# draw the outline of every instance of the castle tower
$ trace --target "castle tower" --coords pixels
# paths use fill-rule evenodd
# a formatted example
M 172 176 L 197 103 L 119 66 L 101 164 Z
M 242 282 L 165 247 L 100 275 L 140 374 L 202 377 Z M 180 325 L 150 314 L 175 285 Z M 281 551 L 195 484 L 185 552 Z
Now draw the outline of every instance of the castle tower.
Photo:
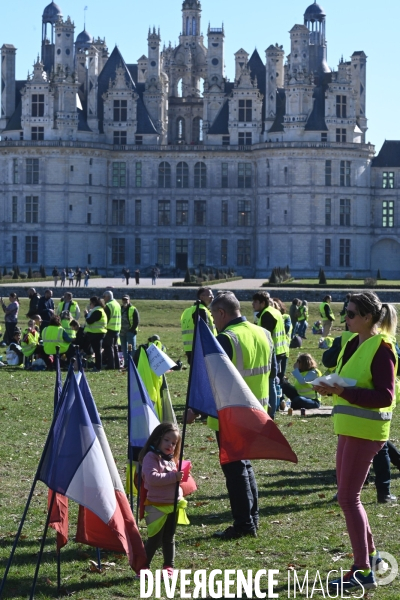
M 153 32 L 149 28 L 148 39 L 148 54 L 147 77 L 147 81 L 154 79 L 158 80 L 160 76 L 160 46 L 161 42 L 160 33 L 159 29 L 157 34 L 155 27 L 153 27 Z
M 98 133 L 99 129 L 98 122 L 98 84 L 99 66 L 100 54 L 98 50 L 95 46 L 91 46 L 88 51 L 87 86 L 87 122 L 92 131 Z
M 282 46 L 276 44 L 268 47 L 266 51 L 266 86 L 265 117 L 267 121 L 272 123 L 275 119 L 276 113 L 277 90 L 284 88 L 284 58 L 285 54 Z
M 1 51 L 1 97 L 0 120 L 0 130 L 5 128 L 9 119 L 15 111 L 15 73 L 16 49 L 13 45 L 7 44 L 3 44 Z
M 307 27 L 302 25 L 296 25 L 290 30 L 291 46 L 291 50 L 289 63 L 290 65 L 290 76 L 296 78 L 301 78 L 306 73 L 310 73 L 309 40 L 309 31 Z
M 148 41 L 148 55 L 146 76 L 145 83 L 145 90 L 143 97 L 145 105 L 153 121 L 157 130 L 163 137 L 166 132 L 165 122 L 167 122 L 166 113 L 167 91 L 165 84 L 167 82 L 165 73 L 161 78 L 161 68 L 160 45 L 161 43 L 160 30 L 156 31 L 154 26 L 152 32 L 149 28 Z
M 60 17 L 62 17 L 62 12 L 59 6 L 53 1 L 44 9 L 42 20 L 42 46 L 41 61 L 44 65 L 44 68 L 46 72 L 50 73 L 54 66 L 55 31 L 55 25 Z
M 359 126 L 363 133 L 362 143 L 365 143 L 365 134 L 367 130 L 366 105 L 366 69 L 367 55 L 362 51 L 353 52 L 351 59 L 351 75 L 353 87 L 356 94 L 355 98 L 356 104 L 356 118 Z
M 209 86 L 216 85 L 221 86 L 224 78 L 224 28 L 211 28 L 209 25 L 207 34 L 208 36 L 207 67 L 207 80 Z
M 235 53 L 235 81 L 238 82 L 241 76 L 242 70 L 243 68 L 247 66 L 249 54 L 242 48 L 240 50 Z
M 184 0 L 182 7 L 182 36 L 201 36 L 201 4 L 199 0 Z
M 59 65 L 71 74 L 74 70 L 74 31 L 75 27 L 69 16 L 64 22 L 61 15 L 55 25 L 55 44 L 54 65 L 54 69 L 56 72 Z
M 322 81 L 324 74 L 331 72 L 327 64 L 326 28 L 326 14 L 323 8 L 315 1 L 307 8 L 304 14 L 304 24 L 309 31 L 309 69 L 314 75 L 317 84 Z

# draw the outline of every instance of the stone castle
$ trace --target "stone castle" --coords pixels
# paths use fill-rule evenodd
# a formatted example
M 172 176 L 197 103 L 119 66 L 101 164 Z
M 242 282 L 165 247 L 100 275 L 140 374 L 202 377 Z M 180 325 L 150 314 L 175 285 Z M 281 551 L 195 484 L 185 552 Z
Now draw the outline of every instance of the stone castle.
M 400 171 L 400 142 L 387 140 L 376 157 L 374 146 L 366 142 L 366 54 L 356 50 L 347 62 L 342 59 L 334 72 L 327 64 L 326 15 L 322 7 L 315 2 L 305 10 L 303 22 L 290 29 L 290 54 L 279 43 L 267 46 L 264 60 L 256 50 L 250 55 L 241 47 L 235 54 L 235 79 L 229 82 L 224 72 L 224 27 L 208 27 L 206 40 L 202 33 L 200 0 L 183 0 L 179 45 L 162 45 L 160 30 L 149 29 L 147 53 L 134 64 L 127 63 L 116 46 L 110 53 L 104 38 L 94 38 L 85 30 L 75 37 L 75 26 L 56 3 L 49 4 L 43 12 L 41 51 L 26 80 L 15 80 L 16 48 L 5 42 L 1 48 L 0 180 L 0 263 L 35 269 L 36 265 L 97 267 L 101 273 L 119 273 L 124 266 L 143 269 L 157 263 L 166 274 L 201 265 L 233 269 L 245 276 L 267 277 L 273 267 L 290 265 L 293 275 L 315 275 L 321 266 L 328 275 L 374 276 L 379 268 L 382 277 L 400 277 L 399 212 L 397 208 Z

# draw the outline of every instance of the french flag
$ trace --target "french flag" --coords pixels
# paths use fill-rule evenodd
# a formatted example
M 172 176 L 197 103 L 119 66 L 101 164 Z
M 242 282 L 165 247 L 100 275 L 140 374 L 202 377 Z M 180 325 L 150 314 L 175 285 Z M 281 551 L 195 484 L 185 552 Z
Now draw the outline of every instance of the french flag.
M 80 504 L 85 518 L 81 520 L 81 526 L 89 525 L 83 535 L 86 543 L 100 547 L 125 552 L 132 568 L 137 571 L 146 566 L 147 559 L 142 541 L 133 516 L 90 390 L 85 377 L 81 377 L 79 385 L 75 377 L 72 377 L 67 391 L 67 395 L 57 415 L 53 430 L 38 479 L 42 481 L 52 490 Z M 85 395 L 84 400 L 80 387 Z
M 219 419 L 220 463 L 224 464 L 240 460 L 263 459 L 284 460 L 297 463 L 297 456 L 292 450 L 287 440 L 256 398 L 226 354 L 203 320 L 199 319 L 196 329 L 194 353 L 191 365 L 191 380 L 188 406 L 196 411 Z
M 128 370 L 128 424 L 129 444 L 132 450 L 132 456 L 137 456 L 140 451 L 144 446 L 153 430 L 160 424 L 153 403 L 138 371 L 131 357 L 129 355 Z

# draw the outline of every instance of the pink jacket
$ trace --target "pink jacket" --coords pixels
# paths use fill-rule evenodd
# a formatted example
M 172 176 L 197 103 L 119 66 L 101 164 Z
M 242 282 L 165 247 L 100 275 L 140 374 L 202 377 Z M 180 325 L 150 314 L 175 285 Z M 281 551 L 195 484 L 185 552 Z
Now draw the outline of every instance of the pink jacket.
M 152 503 L 173 504 L 175 496 L 177 466 L 163 459 L 158 455 L 151 451 L 149 451 L 144 458 L 142 468 L 142 476 L 144 481 L 144 485 L 147 491 L 147 500 Z M 184 497 L 180 486 L 179 491 L 178 499 Z

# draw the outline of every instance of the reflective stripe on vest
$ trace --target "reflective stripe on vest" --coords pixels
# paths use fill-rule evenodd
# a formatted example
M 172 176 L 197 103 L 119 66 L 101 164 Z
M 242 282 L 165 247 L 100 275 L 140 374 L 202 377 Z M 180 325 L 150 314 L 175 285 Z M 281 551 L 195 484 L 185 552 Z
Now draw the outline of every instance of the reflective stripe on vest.
M 312 388 L 311 384 L 305 382 L 301 384 L 295 377 L 294 386 L 299 396 L 302 396 L 310 399 L 314 399 L 319 400 L 321 396 Z M 313 369 L 317 373 L 316 377 L 321 377 L 321 372 L 317 369 Z M 304 377 L 310 372 L 308 371 L 304 371 L 300 373 Z
M 45 353 L 49 355 L 56 354 L 57 351 L 56 348 L 58 345 L 60 354 L 65 353 L 68 349 L 70 344 L 63 341 L 63 335 L 64 331 L 62 327 L 54 326 L 45 327 L 42 333 L 43 344 Z
M 271 314 L 276 321 L 275 327 L 272 333 L 272 338 L 274 345 L 276 356 L 280 355 L 285 354 L 286 350 L 286 334 L 282 315 L 279 310 L 269 306 L 262 311 L 258 320 L 258 326 L 262 326 L 261 323 L 262 316 L 267 312 Z
M 75 339 L 76 337 L 76 333 L 72 328 L 70 325 L 70 321 L 66 319 L 61 320 L 61 322 L 63 328 L 67 334 L 70 338 Z
M 337 414 L 344 414 L 371 420 L 378 421 L 388 421 L 392 420 L 392 412 L 373 412 L 372 410 L 359 408 L 355 406 L 346 406 L 338 405 L 334 407 L 333 406 L 332 415 Z
M 40 337 L 38 332 L 33 333 L 29 333 L 25 331 L 23 336 L 23 340 L 28 333 L 28 340 L 27 342 L 21 341 L 21 349 L 24 355 L 25 356 L 29 357 L 30 356 L 34 353 L 37 346 L 39 342 Z
M 115 331 L 119 332 L 121 328 L 121 308 L 118 302 L 114 299 L 106 304 L 109 309 L 110 313 L 110 317 L 107 326 L 107 330 Z
M 101 311 L 101 319 L 91 324 L 86 323 L 85 328 L 85 332 L 90 333 L 98 333 L 105 334 L 107 331 L 107 317 L 102 307 L 96 307 L 92 312 L 96 310 Z

